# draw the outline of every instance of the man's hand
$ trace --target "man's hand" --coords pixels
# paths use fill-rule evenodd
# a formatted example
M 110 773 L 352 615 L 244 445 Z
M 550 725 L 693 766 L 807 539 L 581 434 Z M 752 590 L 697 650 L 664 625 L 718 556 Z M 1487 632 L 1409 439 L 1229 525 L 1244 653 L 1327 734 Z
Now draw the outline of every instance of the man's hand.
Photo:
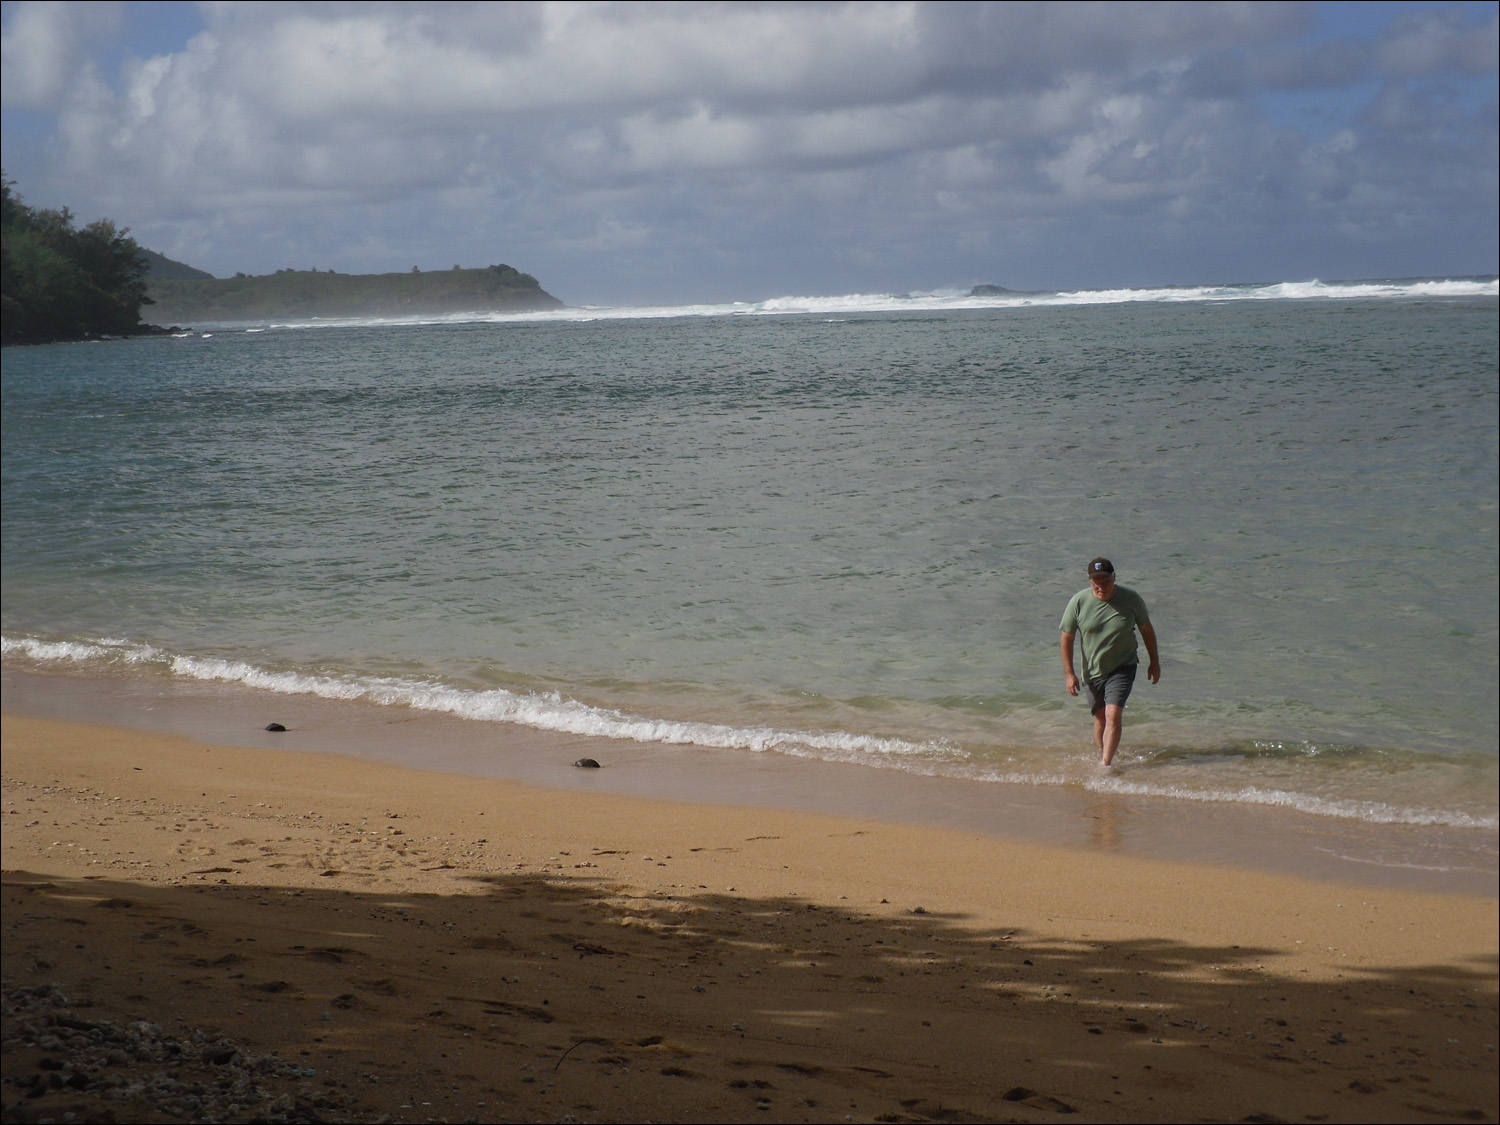
M 1065 674 L 1066 689 L 1069 695 L 1077 696 L 1079 690 L 1079 682 L 1074 672 L 1073 652 L 1075 634 L 1070 632 L 1060 632 L 1060 654 Z
M 1157 643 L 1157 638 L 1153 627 L 1148 623 L 1140 623 L 1138 627 L 1146 646 L 1149 658 L 1148 673 L 1148 678 L 1153 685 L 1159 683 L 1161 672 Z

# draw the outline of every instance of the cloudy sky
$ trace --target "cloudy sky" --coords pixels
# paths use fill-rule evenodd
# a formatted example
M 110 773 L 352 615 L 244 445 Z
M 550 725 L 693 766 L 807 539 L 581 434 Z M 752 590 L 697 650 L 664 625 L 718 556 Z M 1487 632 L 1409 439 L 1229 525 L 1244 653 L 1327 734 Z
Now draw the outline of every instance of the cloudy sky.
M 1497 271 L 1497 7 L 1496 3 L 536 3 L 3 3 L 3 161 L 26 201 L 129 225 L 141 243 L 222 276 L 290 267 L 360 272 L 512 263 L 571 304 L 752 300 L 781 295 L 928 290 L 991 281 L 1015 288 L 1070 288 L 1483 273 Z

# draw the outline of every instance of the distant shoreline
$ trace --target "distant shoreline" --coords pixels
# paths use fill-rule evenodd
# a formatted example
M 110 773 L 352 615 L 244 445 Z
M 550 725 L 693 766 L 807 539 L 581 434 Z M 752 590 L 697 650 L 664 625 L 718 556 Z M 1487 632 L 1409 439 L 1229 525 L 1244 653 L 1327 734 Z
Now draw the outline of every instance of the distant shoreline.
M 59 344 L 82 344 L 131 339 L 171 336 L 188 330 L 181 326 L 142 322 L 135 330 L 124 332 L 89 334 L 75 337 L 6 341 L 3 346 L 7 349 L 19 347 L 41 347 Z
M 160 326 L 206 321 L 227 322 L 291 318 L 449 315 L 457 313 L 509 312 L 564 308 L 563 302 L 542 289 L 536 278 L 504 264 L 477 269 L 377 274 L 344 274 L 306 270 L 282 270 L 270 275 L 187 279 L 156 276 L 150 279 L 148 293 L 152 303 L 142 309 L 142 320 Z

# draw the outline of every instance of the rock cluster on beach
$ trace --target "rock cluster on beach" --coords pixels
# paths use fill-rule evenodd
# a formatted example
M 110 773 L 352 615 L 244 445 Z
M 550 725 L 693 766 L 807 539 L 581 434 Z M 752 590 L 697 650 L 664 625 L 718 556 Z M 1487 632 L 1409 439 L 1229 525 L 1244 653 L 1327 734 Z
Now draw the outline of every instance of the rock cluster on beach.
M 353 1102 L 348 1095 L 314 1086 L 315 1070 L 290 1064 L 273 1053 L 254 1055 L 229 1038 L 213 1037 L 196 1028 L 184 1038 L 173 1038 L 158 1024 L 143 1020 L 122 1023 L 88 1017 L 89 1001 L 71 999 L 58 983 L 3 988 L 3 1039 L 7 1057 L 4 1121 L 142 1121 L 165 1118 L 197 1121 L 332 1122 L 363 1119 L 342 1114 Z M 35 1056 L 34 1067 L 13 1064 L 22 1053 Z

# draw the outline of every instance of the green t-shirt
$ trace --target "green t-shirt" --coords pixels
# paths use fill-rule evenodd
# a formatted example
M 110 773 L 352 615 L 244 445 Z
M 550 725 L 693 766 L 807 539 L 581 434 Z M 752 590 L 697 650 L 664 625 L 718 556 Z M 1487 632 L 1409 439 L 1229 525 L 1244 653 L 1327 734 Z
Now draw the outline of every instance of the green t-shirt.
M 1151 623 L 1144 601 L 1134 590 L 1116 584 L 1115 592 L 1107 602 L 1094 597 L 1091 587 L 1081 590 L 1070 600 L 1060 623 L 1060 632 L 1077 634 L 1082 651 L 1083 677 L 1086 681 L 1098 680 L 1116 669 L 1137 659 L 1136 627 Z

